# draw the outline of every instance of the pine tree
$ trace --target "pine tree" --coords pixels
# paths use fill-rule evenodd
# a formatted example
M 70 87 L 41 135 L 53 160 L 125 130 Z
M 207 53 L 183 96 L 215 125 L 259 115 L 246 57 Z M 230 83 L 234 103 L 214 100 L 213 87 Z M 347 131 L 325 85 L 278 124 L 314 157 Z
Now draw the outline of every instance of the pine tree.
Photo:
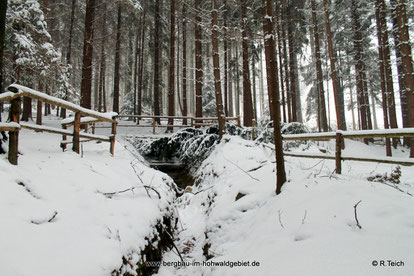
M 276 173 L 277 177 L 276 184 L 276 194 L 280 194 L 282 186 L 286 181 L 286 175 L 284 163 L 282 140 L 282 136 L 280 130 L 280 104 L 278 91 L 278 87 L 276 63 L 275 43 L 274 38 L 272 18 L 272 7 L 271 0 L 262 0 L 263 27 L 266 61 L 266 66 L 268 85 L 268 92 L 272 97 L 274 106 L 273 107 L 273 119 L 275 148 L 276 164 Z
M 83 56 L 82 74 L 81 91 L 81 106 L 87 108 L 91 109 L 92 78 L 92 74 L 93 50 L 93 41 L 94 29 L 93 25 L 95 14 L 95 0 L 86 0 L 85 27 L 84 35 Z

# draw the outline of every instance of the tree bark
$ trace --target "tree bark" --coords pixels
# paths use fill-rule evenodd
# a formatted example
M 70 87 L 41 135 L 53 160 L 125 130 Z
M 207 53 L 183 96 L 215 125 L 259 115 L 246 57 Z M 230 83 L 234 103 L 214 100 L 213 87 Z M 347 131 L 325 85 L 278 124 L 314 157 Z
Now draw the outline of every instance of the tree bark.
M 367 100 L 366 90 L 365 65 L 362 54 L 363 52 L 360 18 L 357 10 L 358 6 L 355 0 L 352 0 L 351 9 L 351 13 L 353 24 L 353 40 L 355 55 L 354 53 L 354 58 L 356 75 L 356 79 L 357 97 L 361 128 L 365 130 L 369 128 L 369 103 L 365 100 Z
M 253 113 L 252 98 L 250 78 L 249 57 L 248 49 L 247 22 L 247 8 L 245 0 L 241 0 L 241 13 L 243 25 L 242 36 L 242 45 L 243 67 L 243 121 L 243 125 L 247 127 L 251 127 L 252 125 Z
M 386 84 L 387 105 L 389 117 L 389 126 L 392 128 L 398 128 L 397 121 L 395 104 L 395 100 L 393 83 L 392 70 L 390 58 L 390 49 L 386 18 L 386 8 L 384 0 L 377 0 L 376 5 L 378 12 L 379 28 L 379 35 L 381 36 L 382 50 L 383 48 L 382 55 Z M 392 139 L 394 148 L 396 148 L 399 141 L 396 137 Z
M 186 13 L 186 4 L 183 4 L 182 12 L 183 16 L 182 23 L 182 35 L 183 39 L 182 52 L 182 59 L 183 57 L 182 66 L 182 90 L 183 111 L 182 115 L 185 117 L 188 113 L 187 98 L 187 48 L 186 17 L 185 19 Z M 183 125 L 187 125 L 187 119 L 183 119 Z
M 379 1 L 376 1 L 376 11 L 375 13 L 376 17 L 377 35 L 378 41 L 379 63 L 380 72 L 381 86 L 382 102 L 383 114 L 384 128 L 387 129 L 389 128 L 388 110 L 387 106 L 386 87 L 385 68 L 384 64 L 383 41 L 382 30 L 382 26 L 380 18 L 380 10 Z M 386 155 L 390 156 L 392 155 L 390 139 L 386 137 Z
M 169 77 L 169 81 L 168 102 L 168 116 L 175 116 L 175 79 L 175 0 L 170 0 L 170 28 L 171 26 L 170 33 L 170 58 Z M 167 132 L 172 132 L 174 128 L 170 126 L 174 123 L 173 118 L 169 118 L 168 123 Z
M 321 53 L 319 36 L 318 25 L 316 14 L 317 10 L 316 9 L 316 5 L 315 0 L 311 0 L 312 10 L 313 33 L 314 37 L 315 49 L 315 61 L 317 76 L 317 86 L 320 105 L 320 112 L 317 113 L 320 117 L 321 126 L 324 132 L 328 132 L 328 130 L 325 99 L 323 83 L 323 76 L 321 60 L 320 51 Z
M 406 99 L 407 103 L 408 117 L 408 127 L 414 127 L 414 80 L 413 67 L 411 47 L 411 43 L 409 35 L 407 15 L 406 8 L 406 4 L 407 4 L 405 0 L 391 0 L 393 10 L 398 28 L 398 39 L 400 46 L 396 50 L 400 52 L 402 68 L 403 78 L 404 82 Z M 411 138 L 410 144 L 411 148 L 410 157 L 414 158 L 414 144 Z
M 195 67 L 196 71 L 195 75 L 196 81 L 196 117 L 202 117 L 202 88 L 203 84 L 202 53 L 202 46 L 201 41 L 202 37 L 201 30 L 201 19 L 200 12 L 199 8 L 200 0 L 195 0 L 195 10 L 196 14 L 195 17 L 195 32 L 194 36 L 195 40 Z
M 222 93 L 221 88 L 220 62 L 219 53 L 218 37 L 218 33 L 217 29 L 219 28 L 218 26 L 217 11 L 216 0 L 213 0 L 212 13 L 212 35 L 211 37 L 212 41 L 213 59 L 214 75 L 214 79 L 216 99 L 216 105 L 218 121 L 219 129 L 219 139 L 221 139 L 224 133 L 225 121 L 225 117 L 223 109 Z
M 285 95 L 284 74 L 284 69 L 282 59 L 283 55 L 282 48 L 282 41 L 281 32 L 282 24 L 281 20 L 282 16 L 280 15 L 281 10 L 278 2 L 276 5 L 276 26 L 277 42 L 278 50 L 279 66 L 280 82 L 281 90 L 282 102 L 281 102 L 283 113 L 283 122 L 287 123 L 287 117 L 286 104 Z
M 141 47 L 140 51 L 139 66 L 138 87 L 137 112 L 138 115 L 142 115 L 142 111 L 143 85 L 144 65 L 144 61 L 145 41 L 145 37 L 146 15 L 145 13 L 143 14 L 142 23 L 141 41 L 140 45 Z M 138 120 L 139 122 L 139 117 Z
M 160 73 L 160 65 L 159 67 L 160 59 L 160 26 L 161 22 L 160 13 L 160 0 L 156 0 L 155 9 L 155 18 L 154 23 L 155 27 L 154 32 L 154 101 L 153 99 L 154 105 L 154 115 L 159 116 L 160 114 L 160 79 L 159 81 Z M 156 121 L 159 125 L 161 120 L 157 117 Z
M 331 28 L 328 9 L 329 7 L 328 0 L 323 0 L 325 19 L 325 25 L 327 37 L 328 50 L 330 62 L 330 69 L 333 88 L 334 97 L 335 105 L 336 117 L 338 129 L 342 130 L 346 130 L 345 110 L 344 103 L 344 99 L 343 90 L 340 89 L 339 79 L 337 74 L 336 65 L 336 56 L 333 47 Z
M 98 107 L 98 111 L 101 112 L 107 109 L 103 106 L 105 103 L 104 99 L 105 91 L 105 85 L 106 57 L 105 53 L 106 29 L 106 5 L 104 2 L 102 7 L 103 11 L 103 19 L 101 31 L 101 44 L 100 55 L 99 84 Z
M 122 17 L 122 5 L 119 1 L 118 6 L 117 19 L 116 40 L 114 66 L 114 80 L 113 101 L 113 111 L 119 113 L 119 109 L 120 85 L 120 49 L 121 39 Z
M 81 105 L 82 107 L 90 109 L 91 107 L 92 79 L 92 72 L 93 50 L 93 35 L 94 31 L 93 27 L 95 8 L 95 0 L 87 0 L 86 6 L 85 23 L 83 54 L 82 76 L 81 85 Z
M 276 194 L 280 194 L 282 186 L 286 181 L 286 175 L 284 161 L 282 142 L 282 136 L 280 130 L 280 104 L 279 100 L 276 61 L 275 45 L 272 18 L 272 7 L 271 0 L 262 0 L 263 18 L 263 28 L 265 48 L 266 66 L 268 89 L 268 93 L 272 95 L 274 106 L 273 110 L 274 114 L 273 126 L 274 126 L 275 153 L 276 159 Z

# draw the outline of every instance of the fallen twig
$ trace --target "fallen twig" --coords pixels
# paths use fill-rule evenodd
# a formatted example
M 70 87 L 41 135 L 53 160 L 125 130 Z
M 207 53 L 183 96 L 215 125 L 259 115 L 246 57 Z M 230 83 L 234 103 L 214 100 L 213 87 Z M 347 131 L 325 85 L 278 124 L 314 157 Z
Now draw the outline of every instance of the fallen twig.
M 42 220 L 32 220 L 31 223 L 38 225 L 48 222 L 49 223 L 53 222 L 53 221 L 56 217 L 58 213 L 59 212 L 55 211 L 54 212 L 51 218 Z
M 174 241 L 173 237 L 167 230 L 166 232 L 169 236 L 171 240 L 171 242 L 173 246 L 176 250 L 178 255 L 183 263 L 184 261 L 184 260 L 179 250 L 175 244 Z
M 282 222 L 281 216 L 282 214 L 281 210 L 278 210 L 279 217 L 279 221 L 282 228 L 284 228 L 284 226 Z
M 98 193 L 100 193 L 109 198 L 111 198 L 115 195 L 123 193 L 128 191 L 132 191 L 133 193 L 133 190 L 137 187 L 133 187 L 123 190 L 115 192 L 111 192 L 105 193 L 98 191 Z
M 150 186 L 144 185 L 143 187 L 145 188 L 147 193 L 149 197 L 151 197 L 148 192 L 148 189 L 150 189 L 154 191 L 158 196 L 159 199 L 161 199 L 161 195 L 160 194 L 157 190 Z
M 223 158 L 229 162 L 234 165 L 249 176 L 251 178 L 254 180 L 261 182 L 260 181 L 260 180 L 252 176 L 246 171 L 244 170 L 236 164 L 230 160 L 223 156 Z
M 362 227 L 359 222 L 357 215 L 357 206 L 363 201 L 361 200 L 355 204 L 354 207 L 354 214 L 357 225 L 358 228 L 361 229 L 362 229 Z
M 305 210 L 304 216 L 302 220 L 302 226 L 304 224 L 307 216 L 307 210 Z
M 378 182 L 376 183 L 381 183 L 393 188 L 401 192 L 410 195 L 408 196 L 413 196 L 413 194 L 409 193 L 411 192 L 405 191 L 403 190 L 398 187 L 397 186 L 382 182 Z

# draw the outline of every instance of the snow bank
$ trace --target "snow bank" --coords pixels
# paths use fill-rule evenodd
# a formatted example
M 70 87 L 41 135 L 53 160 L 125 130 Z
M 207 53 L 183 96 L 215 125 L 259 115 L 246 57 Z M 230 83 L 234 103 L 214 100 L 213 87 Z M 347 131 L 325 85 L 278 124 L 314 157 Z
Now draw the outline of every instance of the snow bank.
M 249 262 L 250 266 L 188 266 L 184 268 L 162 267 L 158 275 L 352 275 L 414 275 L 414 198 L 382 183 L 367 182 L 367 176 L 377 173 L 390 172 L 394 165 L 358 162 L 345 162 L 342 175 L 333 174 L 335 161 L 286 157 L 286 168 L 289 181 L 284 186 L 280 195 L 275 195 L 275 171 L 274 154 L 270 149 L 239 138 L 227 136 L 204 162 L 197 173 L 199 185 L 180 199 L 178 209 L 183 228 L 179 236 L 180 249 L 187 252 L 184 259 L 191 262 L 204 262 L 207 249 L 212 262 Z M 398 187 L 413 194 L 414 186 L 414 171 L 412 167 L 402 167 L 401 183 Z M 348 152 L 375 152 L 378 156 L 383 149 L 351 141 L 347 144 Z M 361 200 L 356 212 L 362 229 L 357 228 L 353 206 Z M 172 253 L 165 256 L 164 261 L 178 261 L 176 255 Z M 389 266 L 388 261 L 403 261 L 404 266 Z M 328 149 L 334 145 L 324 141 Z M 259 262 L 260 266 L 251 266 L 253 262 Z M 309 150 L 319 150 L 315 147 Z
M 117 151 L 114 157 L 109 154 L 106 143 L 84 143 L 82 156 L 69 151 L 63 153 L 59 147 L 61 139 L 59 135 L 37 133 L 22 129 L 19 142 L 20 148 L 19 166 L 9 165 L 6 155 L 0 155 L 0 249 L 0 275 L 108 275 L 122 265 L 122 257 L 141 250 L 146 246 L 145 236 L 153 236 L 153 225 L 162 218 L 174 196 L 168 184 L 172 180 L 167 176 L 145 166 L 120 144 L 116 145 Z M 160 193 L 161 199 L 151 190 L 145 191 L 143 185 L 149 185 Z M 118 194 L 110 193 L 125 191 Z

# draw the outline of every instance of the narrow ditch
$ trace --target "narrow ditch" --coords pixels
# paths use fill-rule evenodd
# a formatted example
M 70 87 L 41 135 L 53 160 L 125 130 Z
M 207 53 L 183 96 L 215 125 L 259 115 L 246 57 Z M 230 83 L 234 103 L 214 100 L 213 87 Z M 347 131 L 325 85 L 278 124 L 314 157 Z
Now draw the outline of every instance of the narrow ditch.
M 194 185 L 194 179 L 191 173 L 181 161 L 177 158 L 170 158 L 168 159 L 164 158 L 162 159 L 146 158 L 152 168 L 156 169 L 165 173 L 169 175 L 174 181 L 177 186 L 183 190 L 190 186 Z

